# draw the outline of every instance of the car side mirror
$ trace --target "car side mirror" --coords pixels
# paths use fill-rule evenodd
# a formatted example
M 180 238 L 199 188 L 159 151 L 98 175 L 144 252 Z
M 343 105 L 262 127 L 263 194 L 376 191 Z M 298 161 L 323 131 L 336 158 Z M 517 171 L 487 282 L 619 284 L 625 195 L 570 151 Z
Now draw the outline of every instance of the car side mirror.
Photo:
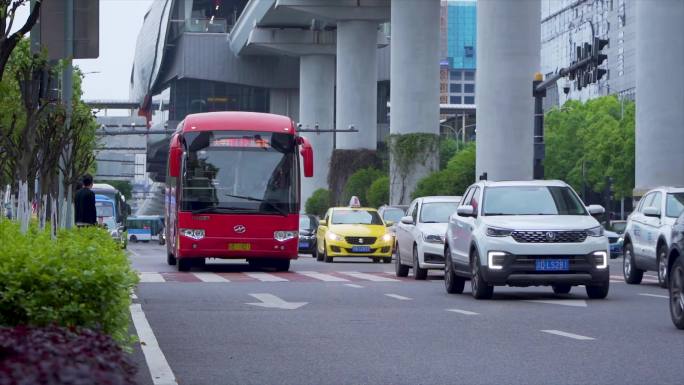
M 299 141 L 301 146 L 300 153 L 302 157 L 303 161 L 303 166 L 304 176 L 308 178 L 314 176 L 314 168 L 313 151 L 312 147 L 310 143 L 307 139 L 303 137 L 299 137 Z
M 661 213 L 659 209 L 653 206 L 649 206 L 644 209 L 643 214 L 648 217 L 657 217 L 659 218 Z
M 605 213 L 605 208 L 600 205 L 589 205 L 587 208 L 588 211 L 590 215 L 594 216 L 597 215 L 601 215 Z
M 414 224 L 413 217 L 411 216 L 405 216 L 400 219 L 401 223 L 408 225 L 412 225 Z
M 394 221 L 385 221 L 386 227 L 390 227 L 394 225 Z
M 475 215 L 475 210 L 473 206 L 469 205 L 464 205 L 466 206 L 461 206 L 457 208 L 457 214 L 458 216 L 467 217 L 474 217 Z

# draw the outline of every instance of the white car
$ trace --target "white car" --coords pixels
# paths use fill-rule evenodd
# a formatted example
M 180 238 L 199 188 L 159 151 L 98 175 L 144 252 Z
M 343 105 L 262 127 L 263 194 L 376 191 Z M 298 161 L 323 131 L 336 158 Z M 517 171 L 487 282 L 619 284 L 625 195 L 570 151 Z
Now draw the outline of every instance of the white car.
M 444 269 L 444 237 L 450 215 L 455 212 L 462 197 L 456 196 L 433 196 L 414 199 L 407 211 L 407 216 L 401 218 L 400 222 L 396 227 L 396 244 L 395 249 L 396 253 L 395 266 L 396 276 L 406 277 L 410 266 L 414 271 L 414 279 L 419 280 L 425 280 L 429 269 Z
M 684 188 L 662 187 L 650 191 L 641 199 L 635 211 L 629 216 L 624 235 L 624 246 L 623 273 L 625 281 L 629 284 L 637 284 L 641 282 L 644 271 L 657 271 L 659 284 L 666 288 L 668 263 L 667 258 L 671 245 L 671 234 L 674 223 L 684 210 Z
M 445 254 L 445 286 L 448 293 L 463 293 L 465 279 L 471 279 L 472 296 L 477 299 L 491 299 L 495 285 L 526 286 L 551 285 L 556 294 L 568 294 L 574 285 L 585 285 L 587 294 L 591 298 L 606 298 L 609 287 L 609 245 L 602 226 L 591 216 L 604 213 L 602 206 L 585 206 L 572 188 L 562 181 L 520 181 L 498 182 L 481 181 L 469 187 L 455 214 L 451 216 L 446 236 Z

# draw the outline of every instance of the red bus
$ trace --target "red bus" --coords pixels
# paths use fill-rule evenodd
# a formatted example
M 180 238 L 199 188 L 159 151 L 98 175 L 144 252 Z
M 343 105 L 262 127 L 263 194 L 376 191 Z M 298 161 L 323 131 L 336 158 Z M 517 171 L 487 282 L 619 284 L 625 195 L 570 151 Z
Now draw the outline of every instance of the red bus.
M 302 158 L 305 178 L 313 176 L 313 152 L 308 140 L 297 135 L 293 121 L 288 117 L 270 114 L 246 112 L 214 112 L 188 115 L 179 125 L 171 140 L 168 160 L 165 205 L 167 252 L 167 263 L 177 265 L 178 271 L 189 271 L 192 266 L 203 266 L 206 258 L 245 259 L 252 265 L 274 268 L 278 271 L 289 271 L 290 260 L 298 258 L 298 236 L 300 201 L 300 153 Z

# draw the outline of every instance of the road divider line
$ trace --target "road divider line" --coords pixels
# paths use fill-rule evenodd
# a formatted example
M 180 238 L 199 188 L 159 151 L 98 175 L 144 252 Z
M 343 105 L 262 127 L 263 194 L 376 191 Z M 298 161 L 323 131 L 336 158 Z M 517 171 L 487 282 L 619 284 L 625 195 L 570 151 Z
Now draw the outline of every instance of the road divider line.
M 246 272 L 245 275 L 263 282 L 285 282 L 289 280 L 276 276 L 272 274 L 260 272 Z
M 143 283 L 161 283 L 166 281 L 163 276 L 159 273 L 146 272 L 142 272 L 140 273 L 139 274 L 140 282 Z
M 157 340 L 151 327 L 144 313 L 140 304 L 132 304 L 130 307 L 131 316 L 139 339 L 140 345 L 153 381 L 153 385 L 173 385 L 177 384 L 175 376 L 158 344 Z
M 230 282 L 229 280 L 214 273 L 204 272 L 200 272 L 196 273 L 193 273 L 193 275 L 203 282 L 214 283 L 218 282 L 221 283 L 225 283 Z
M 457 309 L 446 309 L 446 311 L 451 312 L 457 313 L 465 315 L 479 315 L 479 313 L 474 312 L 465 310 Z
M 541 332 L 565 337 L 577 340 L 595 340 L 595 338 L 580 335 L 561 331 L 557 330 L 541 330 Z
M 638 295 L 643 296 L 653 297 L 660 298 L 669 299 L 669 296 L 665 295 L 652 294 L 646 293 L 638 293 Z
M 346 284 L 343 285 L 354 288 L 363 288 L 363 286 L 357 284 L 353 284 L 350 283 Z
M 396 299 L 401 300 L 411 300 L 411 298 L 410 298 L 396 294 L 385 294 L 385 296 Z
M 297 271 L 296 273 L 312 278 L 323 281 L 328 282 L 349 282 L 349 280 L 341 277 L 337 277 L 332 275 L 318 272 L 310 271 Z
M 343 274 L 349 276 L 359 279 L 364 280 L 375 282 L 399 282 L 399 280 L 391 278 L 383 277 L 370 274 L 352 271 L 340 271 L 339 274 Z

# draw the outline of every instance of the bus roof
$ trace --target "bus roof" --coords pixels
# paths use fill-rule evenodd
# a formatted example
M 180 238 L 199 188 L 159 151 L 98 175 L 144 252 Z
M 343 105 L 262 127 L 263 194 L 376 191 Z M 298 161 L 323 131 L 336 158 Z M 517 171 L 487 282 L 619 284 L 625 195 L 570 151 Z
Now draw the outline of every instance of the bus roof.
M 112 199 L 104 195 L 96 194 L 95 199 L 96 197 L 96 201 L 103 201 L 108 202 L 113 204 L 115 202 Z
M 114 187 L 112 185 L 99 183 L 95 183 L 94 185 L 93 183 L 92 190 L 95 192 L 118 192 L 118 190 Z
M 215 112 L 192 114 L 186 116 L 183 127 L 181 128 L 182 132 L 205 131 L 236 130 L 267 132 L 281 132 L 295 134 L 295 132 L 292 121 L 289 117 L 274 114 L 251 112 L 227 111 L 229 112 Z

